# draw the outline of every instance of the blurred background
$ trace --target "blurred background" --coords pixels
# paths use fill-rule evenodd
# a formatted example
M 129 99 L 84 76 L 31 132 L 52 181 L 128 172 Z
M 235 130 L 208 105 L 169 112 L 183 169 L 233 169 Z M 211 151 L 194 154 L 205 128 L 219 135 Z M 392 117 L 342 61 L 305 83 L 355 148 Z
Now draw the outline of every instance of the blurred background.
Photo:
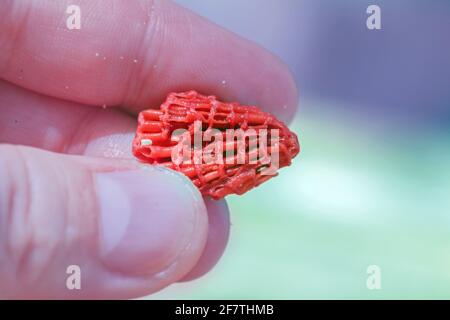
M 343 0 L 177 0 L 180 4 L 265 47 L 279 56 L 291 67 L 300 89 L 301 97 L 298 115 L 290 126 L 299 136 L 303 150 L 291 167 L 281 170 L 279 177 L 241 197 L 227 197 L 232 214 L 232 225 L 229 245 L 222 259 L 213 271 L 197 281 L 175 285 L 151 297 L 158 299 L 315 299 L 450 298 L 450 0 L 347 1 Z M 374 3 L 381 7 L 382 30 L 367 30 L 367 7 Z M 368 265 L 377 265 L 381 270 L 381 290 L 369 290 L 366 285 Z

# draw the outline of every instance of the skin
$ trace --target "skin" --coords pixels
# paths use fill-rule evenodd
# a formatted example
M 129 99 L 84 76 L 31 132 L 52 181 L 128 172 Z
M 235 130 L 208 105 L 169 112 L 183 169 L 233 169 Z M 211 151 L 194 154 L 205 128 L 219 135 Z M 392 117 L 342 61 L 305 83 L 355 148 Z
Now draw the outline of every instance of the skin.
M 134 160 L 130 151 L 138 111 L 158 106 L 168 92 L 193 89 L 217 96 L 224 101 L 238 101 L 243 104 L 254 104 L 286 121 L 291 119 L 297 107 L 297 89 L 288 68 L 269 52 L 238 36 L 171 2 L 146 0 L 138 1 L 21 1 L 5 0 L 0 9 L 0 295 L 5 298 L 132 298 L 152 293 L 176 282 L 196 279 L 210 270 L 217 262 L 225 249 L 230 228 L 228 208 L 225 202 L 204 199 L 187 179 L 168 170 L 151 170 Z M 65 25 L 67 17 L 65 10 L 70 3 L 81 7 L 81 30 L 68 30 Z M 82 272 L 82 290 L 67 290 L 67 265 L 78 264 Z

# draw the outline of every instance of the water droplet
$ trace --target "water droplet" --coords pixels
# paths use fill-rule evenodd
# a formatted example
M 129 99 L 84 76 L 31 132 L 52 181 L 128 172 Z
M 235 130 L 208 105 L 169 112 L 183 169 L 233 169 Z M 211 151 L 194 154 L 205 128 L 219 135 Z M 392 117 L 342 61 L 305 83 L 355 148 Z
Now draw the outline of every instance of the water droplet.
M 125 58 L 122 56 L 120 56 L 120 60 L 123 60 Z
M 105 55 L 103 58 L 103 60 L 106 60 L 107 59 Z
M 65 88 L 67 91 L 69 88 L 69 86 L 66 85 Z
M 226 80 L 222 80 L 221 84 L 222 82 L 222 85 L 226 85 L 227 83 L 227 81 Z
M 157 67 L 156 63 L 154 66 L 153 64 L 153 69 L 156 69 Z
M 287 105 L 283 105 L 283 109 L 287 109 L 289 107 Z
M 136 63 L 139 61 L 136 59 L 134 59 L 133 62 Z
M 102 106 L 103 109 L 106 109 L 107 107 L 106 103 L 105 105 L 104 103 Z
M 99 57 L 99 53 L 98 52 L 94 54 L 96 55 L 94 56 Z

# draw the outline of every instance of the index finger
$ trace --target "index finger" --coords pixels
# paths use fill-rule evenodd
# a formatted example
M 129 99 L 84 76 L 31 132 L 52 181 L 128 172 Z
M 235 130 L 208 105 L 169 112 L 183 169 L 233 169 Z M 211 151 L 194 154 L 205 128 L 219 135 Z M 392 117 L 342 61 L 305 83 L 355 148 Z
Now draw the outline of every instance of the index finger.
M 208 94 L 218 95 L 223 100 L 238 101 L 244 104 L 255 104 L 285 120 L 290 119 L 297 108 L 297 88 L 287 67 L 276 57 L 255 44 L 244 39 L 169 1 L 152 0 L 130 1 L 53 0 L 31 1 L 7 1 L 2 3 L 0 14 L 0 77 L 23 87 L 51 96 L 94 105 L 122 105 L 132 112 L 159 105 L 168 92 L 192 89 Z M 81 29 L 70 30 L 66 27 L 67 7 L 76 4 L 80 9 Z

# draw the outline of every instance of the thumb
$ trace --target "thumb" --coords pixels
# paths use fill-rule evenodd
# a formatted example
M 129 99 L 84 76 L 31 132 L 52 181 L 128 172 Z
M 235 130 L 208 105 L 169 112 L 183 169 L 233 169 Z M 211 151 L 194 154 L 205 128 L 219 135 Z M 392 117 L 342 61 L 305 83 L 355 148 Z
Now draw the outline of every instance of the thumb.
M 134 161 L 109 160 L 56 154 L 28 147 L 0 145 L 0 297 L 9 298 L 131 298 L 151 293 L 179 280 L 193 268 L 202 253 L 207 237 L 207 217 L 205 205 L 199 193 L 185 177 L 167 169 L 151 167 L 143 169 Z

